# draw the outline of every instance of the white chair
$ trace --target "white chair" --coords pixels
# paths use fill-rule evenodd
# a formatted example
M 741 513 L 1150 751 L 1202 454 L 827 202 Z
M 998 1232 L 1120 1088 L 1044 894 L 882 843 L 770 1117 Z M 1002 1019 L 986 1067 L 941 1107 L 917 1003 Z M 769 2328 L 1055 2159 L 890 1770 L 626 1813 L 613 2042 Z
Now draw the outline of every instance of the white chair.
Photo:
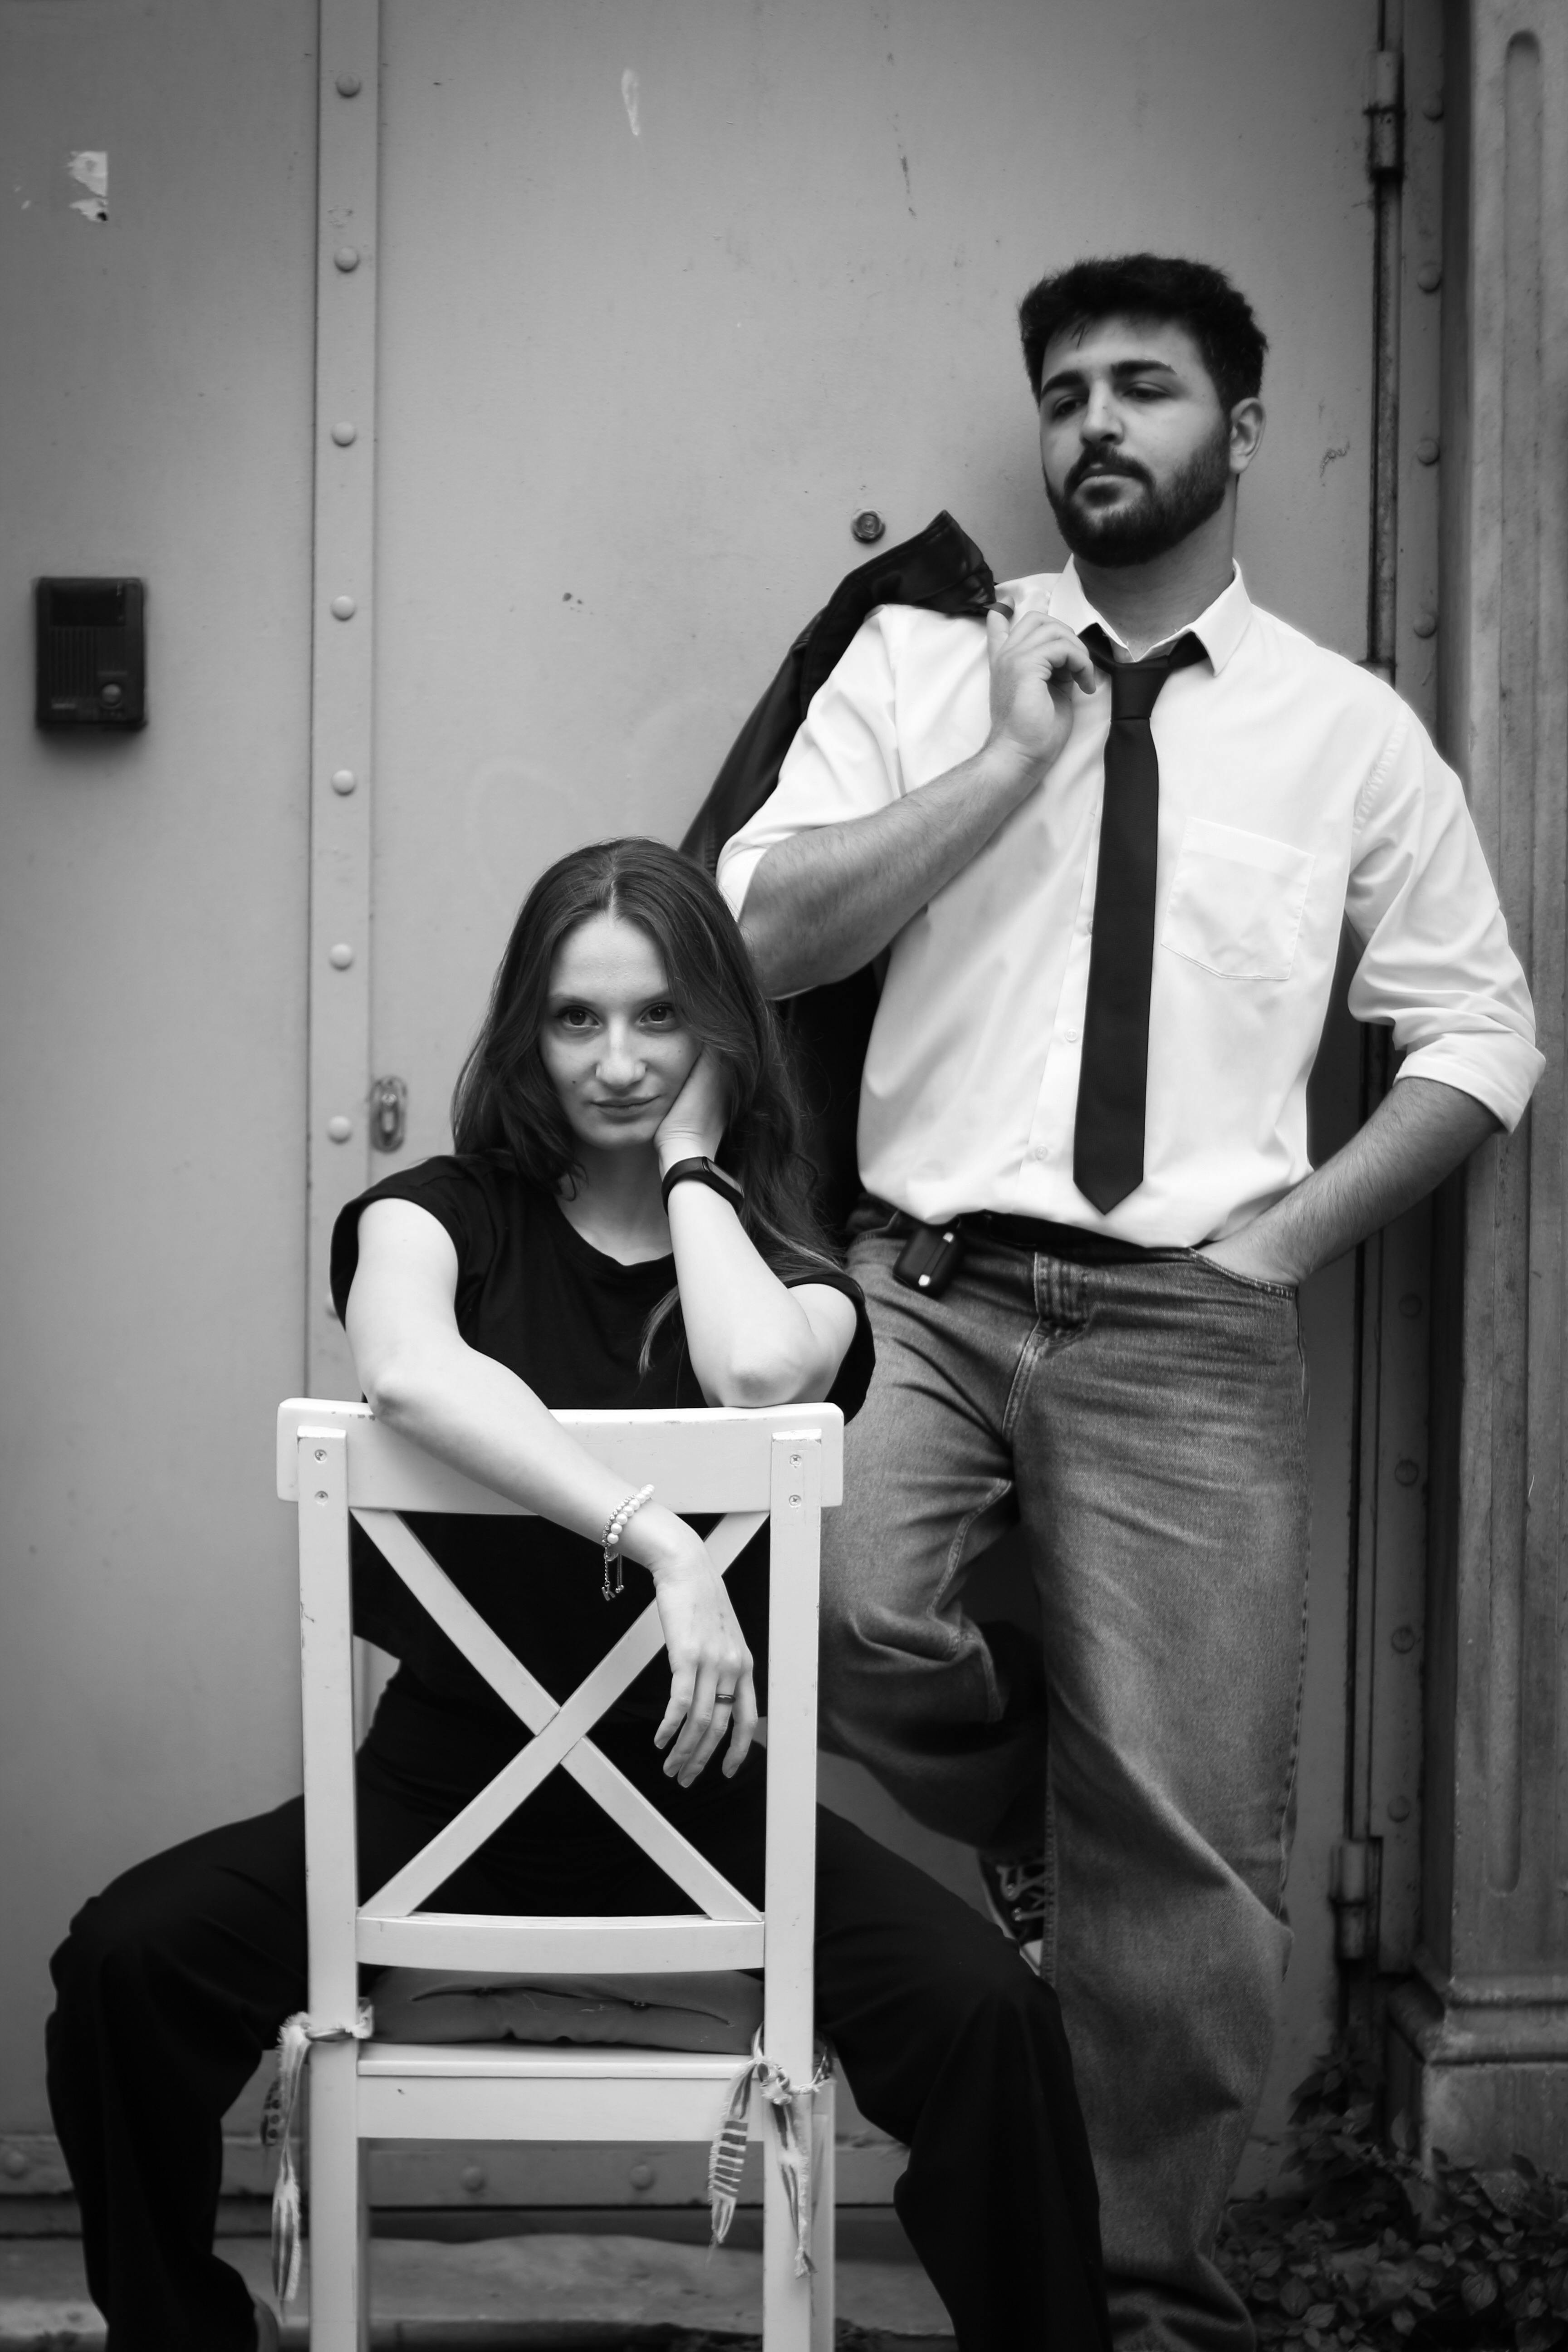
M 812 2078 L 816 1658 L 820 1511 L 842 1499 L 842 1415 L 825 1404 L 741 1411 L 563 1412 L 556 1417 L 631 1490 L 652 1481 L 662 1503 L 682 1514 L 722 1513 L 706 1545 L 724 1570 L 767 1517 L 772 1523 L 765 1893 L 761 1915 L 631 1785 L 586 1735 L 662 1644 L 651 1600 L 579 1690 L 558 1705 L 477 1614 L 397 1515 L 416 1511 L 523 1514 L 375 1423 L 367 1406 L 293 1399 L 279 1410 L 278 1491 L 299 1509 L 310 2028 L 313 2036 L 353 2028 L 361 1964 L 515 1972 L 627 1972 L 764 1969 L 763 2053 L 798 2086 Z M 313 2041 L 310 2105 L 310 2338 L 313 2352 L 362 2352 L 369 2338 L 363 2144 L 376 2139 L 711 2141 L 743 2061 L 726 2054 L 485 2042 L 431 2046 L 330 2037 Z M 353 1659 L 349 1565 L 350 1517 L 358 1519 L 432 1617 L 535 1735 L 495 1780 L 363 1906 L 356 1902 Z M 558 1765 L 614 1816 L 704 1915 L 560 1918 L 453 1914 L 417 1909 Z M 833 2100 L 830 2076 L 812 2103 L 813 2273 L 800 2275 L 782 2168 L 764 2148 L 763 2335 L 768 2352 L 831 2352 L 833 2342 Z M 752 2089 L 750 2136 L 766 2137 L 761 2095 Z

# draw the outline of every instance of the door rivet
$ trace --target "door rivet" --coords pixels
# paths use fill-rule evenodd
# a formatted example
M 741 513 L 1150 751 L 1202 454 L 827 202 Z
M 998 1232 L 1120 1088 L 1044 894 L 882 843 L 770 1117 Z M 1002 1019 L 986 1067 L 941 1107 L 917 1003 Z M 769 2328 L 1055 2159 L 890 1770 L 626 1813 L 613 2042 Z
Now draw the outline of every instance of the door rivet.
M 1444 94 L 1440 89 L 1430 94 L 1422 105 L 1422 114 L 1430 122 L 1439 122 L 1444 117 Z
M 1397 1483 L 1405 1487 L 1413 1486 L 1417 1480 L 1419 1474 L 1418 1465 L 1413 1459 L 1405 1458 L 1396 1462 L 1394 1475 Z
M 859 541 L 873 545 L 885 535 L 886 524 L 882 516 L 874 509 L 864 509 L 856 513 L 851 521 L 852 535 Z
M 645 2161 L 637 2161 L 629 2168 L 628 2178 L 629 2183 L 635 2189 L 645 2191 L 655 2184 L 656 2175 L 654 2166 Z
M 1413 1628 L 1405 1623 L 1394 1629 L 1390 1638 L 1392 1648 L 1399 1654 L 1406 1654 L 1415 1647 L 1416 1638 Z
M 1423 292 L 1432 293 L 1438 289 L 1442 281 L 1442 268 L 1436 262 L 1429 262 L 1421 266 L 1416 272 L 1416 284 Z
M 1412 624 L 1413 633 L 1418 639 L 1426 640 L 1435 636 L 1438 627 L 1437 614 L 1427 608 L 1418 614 Z
M 1418 1294 L 1411 1293 L 1401 1297 L 1399 1303 L 1399 1310 L 1402 1316 L 1407 1319 L 1413 1319 L 1418 1317 L 1422 1310 L 1422 1301 Z
M 335 77 L 335 88 L 339 95 L 346 99 L 352 99 L 359 94 L 363 87 L 361 78 L 351 72 L 342 72 Z
M 333 968 L 344 971 L 352 966 L 353 960 L 353 950 L 351 945 L 345 942 L 340 942 L 333 945 L 329 952 L 329 960 Z
M 462 2168 L 459 2176 L 460 2184 L 466 2190 L 479 2191 L 486 2186 L 486 2177 L 483 2168 L 478 2164 L 471 2163 Z
M 336 249 L 333 257 L 335 266 L 341 273 L 350 274 L 358 268 L 361 257 L 358 248 L 351 246 L 343 246 Z
M 1415 444 L 1415 454 L 1417 462 L 1424 467 L 1430 467 L 1436 464 L 1440 456 L 1440 443 L 1434 437 L 1424 437 Z
M 332 425 L 331 437 L 335 445 L 341 447 L 352 446 L 357 437 L 357 427 L 351 420 L 340 420 Z
M 353 1122 L 347 1116 L 335 1115 L 327 1121 L 327 1133 L 331 1139 L 339 1143 L 347 1141 L 353 1134 Z
M 353 616 L 357 609 L 355 598 L 347 594 L 340 594 L 332 599 L 331 608 L 333 615 L 341 621 L 346 621 Z
M 356 788 L 357 777 L 353 771 L 344 768 L 332 772 L 331 780 L 331 789 L 341 796 L 351 795 Z
M 1390 1800 L 1387 1809 L 1389 1820 L 1396 1823 L 1403 1823 L 1410 1818 L 1412 1808 L 1409 1801 L 1400 1795 Z

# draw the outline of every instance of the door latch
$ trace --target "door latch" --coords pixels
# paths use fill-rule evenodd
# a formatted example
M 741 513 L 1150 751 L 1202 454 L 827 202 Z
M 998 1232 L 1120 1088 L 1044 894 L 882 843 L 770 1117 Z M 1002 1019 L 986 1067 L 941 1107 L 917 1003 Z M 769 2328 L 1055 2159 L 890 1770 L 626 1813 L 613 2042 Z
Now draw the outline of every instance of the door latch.
M 1342 1962 L 1376 1960 L 1378 1951 L 1382 1843 L 1381 1839 L 1341 1840 L 1331 1851 L 1330 1900 L 1335 1915 L 1335 1958 Z
M 374 1081 L 370 1096 L 370 1128 L 373 1148 L 388 1154 L 399 1150 L 404 1144 L 406 1127 L 407 1087 L 400 1077 L 387 1076 Z
M 1373 52 L 1369 59 L 1368 101 L 1364 110 L 1368 123 L 1367 168 L 1373 182 L 1398 182 L 1404 177 L 1404 113 L 1402 86 L 1402 56 L 1398 50 L 1386 48 Z

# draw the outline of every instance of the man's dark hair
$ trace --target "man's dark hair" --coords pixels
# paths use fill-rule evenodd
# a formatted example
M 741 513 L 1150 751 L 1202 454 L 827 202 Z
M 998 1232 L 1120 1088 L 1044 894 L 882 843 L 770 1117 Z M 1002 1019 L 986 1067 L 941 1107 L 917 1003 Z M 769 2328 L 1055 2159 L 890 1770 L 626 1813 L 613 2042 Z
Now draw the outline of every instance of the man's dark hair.
M 1114 316 L 1167 320 L 1184 327 L 1197 345 L 1224 411 L 1259 392 L 1267 341 L 1246 299 L 1221 270 L 1206 263 L 1142 253 L 1080 261 L 1035 284 L 1018 307 L 1025 362 L 1035 401 L 1039 402 L 1045 352 L 1057 335 Z

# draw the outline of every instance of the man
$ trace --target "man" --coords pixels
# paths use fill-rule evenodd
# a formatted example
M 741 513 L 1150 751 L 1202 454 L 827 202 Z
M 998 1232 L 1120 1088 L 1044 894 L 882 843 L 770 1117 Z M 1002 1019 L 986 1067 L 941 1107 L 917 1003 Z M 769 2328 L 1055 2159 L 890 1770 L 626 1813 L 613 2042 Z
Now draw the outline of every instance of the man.
M 1540 1070 L 1530 1000 L 1457 779 L 1388 688 L 1252 605 L 1232 558 L 1237 485 L 1260 446 L 1263 338 L 1243 297 L 1212 268 L 1144 255 L 1079 265 L 1036 286 L 1019 313 L 1048 498 L 1073 559 L 1060 574 L 1014 583 L 986 625 L 892 606 L 872 614 L 813 704 L 771 799 L 725 849 L 719 876 L 773 992 L 799 992 L 889 955 L 862 1088 L 854 1269 L 868 1292 L 879 1354 L 825 1556 L 824 1702 L 832 1743 L 866 1761 L 921 1821 L 980 1845 L 994 1904 L 1058 1984 L 1094 2148 L 1120 2352 L 1236 2352 L 1251 2329 L 1210 2259 L 1214 2232 L 1261 2092 L 1289 1937 L 1281 1914 L 1304 1629 L 1307 1492 L 1296 1290 L 1304 1277 L 1421 1197 L 1495 1129 L 1517 1123 Z M 1399 1079 L 1358 1136 L 1316 1172 L 1307 1160 L 1305 1097 L 1346 919 L 1362 950 L 1350 1009 L 1393 1028 Z M 964 1566 L 1005 1509 L 1021 1517 L 1038 1587 L 1045 1655 L 963 1613 Z

